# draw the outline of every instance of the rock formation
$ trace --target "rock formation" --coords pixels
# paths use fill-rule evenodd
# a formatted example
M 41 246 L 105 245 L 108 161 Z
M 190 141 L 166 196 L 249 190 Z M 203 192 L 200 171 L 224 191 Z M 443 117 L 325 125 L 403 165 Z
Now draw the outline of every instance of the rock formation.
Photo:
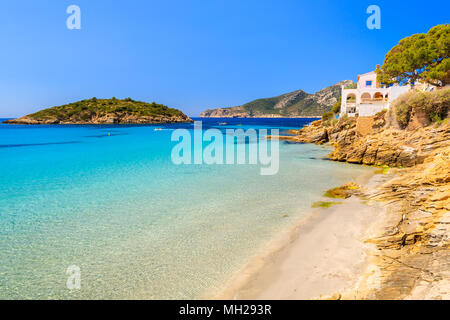
M 329 156 L 331 160 L 360 164 L 371 165 L 387 165 L 391 167 L 411 167 L 415 165 L 423 163 L 425 158 L 433 154 L 435 150 L 448 145 L 450 140 L 450 128 L 448 124 L 436 127 L 432 126 L 424 127 L 412 131 L 396 129 L 391 127 L 384 128 L 384 121 L 375 117 L 372 120 L 373 125 L 371 129 L 374 134 L 363 135 L 358 132 L 357 123 L 365 119 L 348 119 L 331 126 L 324 126 L 320 120 L 315 122 L 301 130 L 292 130 L 291 132 L 298 135 L 290 139 L 299 142 L 322 144 L 329 143 L 335 147 L 334 151 Z
M 386 175 L 380 175 L 378 186 L 358 190 L 358 194 L 369 204 L 373 201 L 384 203 L 383 223 L 377 228 L 379 232 L 365 241 L 375 246 L 374 250 L 369 252 L 367 270 L 351 291 L 338 294 L 341 299 L 450 299 L 450 125 L 448 119 L 441 124 L 433 124 L 426 126 L 415 120 L 403 131 L 390 122 L 386 114 L 370 119 L 345 119 L 327 122 L 317 121 L 302 129 L 292 131 L 297 136 L 284 138 L 294 141 L 319 144 L 328 143 L 336 147 L 330 156 L 331 160 L 370 165 L 382 165 L 392 167 Z M 358 130 L 358 121 L 370 124 L 370 130 Z
M 383 201 L 386 205 L 385 222 L 378 235 L 366 241 L 375 244 L 376 250 L 369 255 L 369 263 L 379 271 L 377 287 L 370 286 L 372 274 L 367 274 L 356 298 L 374 299 L 450 299 L 450 146 L 446 146 L 434 148 L 421 164 L 408 169 L 396 170 L 394 176 L 386 177 L 386 181 L 376 188 L 366 191 L 363 197 L 373 201 Z

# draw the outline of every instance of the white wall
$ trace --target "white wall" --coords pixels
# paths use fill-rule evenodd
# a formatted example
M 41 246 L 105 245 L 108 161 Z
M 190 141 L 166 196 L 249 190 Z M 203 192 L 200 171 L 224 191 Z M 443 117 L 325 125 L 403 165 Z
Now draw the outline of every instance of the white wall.
M 364 75 L 360 75 L 358 82 L 358 89 L 363 90 L 361 89 L 372 88 L 376 88 L 377 86 L 377 75 L 374 71 L 370 73 Z M 372 82 L 371 86 L 367 87 L 366 85 L 366 81 L 372 81 Z
M 379 112 L 380 112 L 383 110 L 388 108 L 388 105 L 386 104 L 363 104 L 365 103 L 358 105 L 359 115 L 360 116 L 373 116 Z
M 410 86 L 409 85 L 407 86 L 396 86 L 390 87 L 389 99 L 390 103 L 391 103 L 397 98 L 404 93 L 408 92 L 410 90 Z

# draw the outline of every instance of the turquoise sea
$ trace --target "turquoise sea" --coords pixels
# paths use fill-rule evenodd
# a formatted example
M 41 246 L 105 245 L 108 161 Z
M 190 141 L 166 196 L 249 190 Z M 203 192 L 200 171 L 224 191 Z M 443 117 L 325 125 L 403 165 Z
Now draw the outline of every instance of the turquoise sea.
M 367 168 L 324 160 L 331 148 L 306 144 L 280 143 L 280 167 L 277 175 L 261 176 L 259 165 L 173 165 L 170 152 L 176 143 L 171 141 L 171 133 L 177 128 L 193 129 L 193 124 L 130 126 L 126 125 L 96 126 L 25 126 L 0 124 L 0 299 L 192 299 L 206 297 L 217 292 L 229 277 L 244 266 L 254 255 L 260 252 L 275 235 L 309 212 L 312 203 L 320 199 L 325 190 L 345 183 L 366 172 Z M 203 119 L 203 128 L 257 128 L 278 128 L 282 130 L 302 127 L 313 119 Z M 68 266 L 79 266 L 81 273 L 81 290 L 69 290 L 66 286 Z

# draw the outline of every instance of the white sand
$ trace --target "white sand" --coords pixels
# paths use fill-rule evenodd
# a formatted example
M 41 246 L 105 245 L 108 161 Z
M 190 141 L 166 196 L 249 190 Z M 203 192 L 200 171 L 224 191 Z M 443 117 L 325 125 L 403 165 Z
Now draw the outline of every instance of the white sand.
M 365 244 L 364 240 L 372 233 L 372 225 L 375 229 L 375 222 L 383 216 L 383 207 L 369 206 L 361 203 L 360 199 L 355 197 L 345 200 L 335 200 L 344 203 L 327 209 L 318 209 L 307 220 L 302 222 L 286 236 L 279 239 L 268 249 L 268 253 L 252 260 L 229 284 L 224 292 L 214 298 L 230 299 L 311 299 L 333 295 L 338 292 L 342 293 L 353 288 L 366 267 L 366 251 L 371 248 L 369 244 Z

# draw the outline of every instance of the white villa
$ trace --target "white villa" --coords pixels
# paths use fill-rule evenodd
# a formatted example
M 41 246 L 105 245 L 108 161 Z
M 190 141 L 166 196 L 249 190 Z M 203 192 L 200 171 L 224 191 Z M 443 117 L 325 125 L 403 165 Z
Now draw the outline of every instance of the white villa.
M 357 117 L 372 116 L 385 109 L 389 109 L 391 102 L 393 101 L 402 94 L 411 89 L 410 85 L 402 86 L 397 85 L 386 87 L 380 85 L 377 81 L 377 75 L 376 70 L 362 75 L 358 75 L 357 82 L 357 86 L 355 89 L 342 87 L 342 100 L 340 116 L 347 115 L 350 117 Z M 377 69 L 380 68 L 378 64 Z

